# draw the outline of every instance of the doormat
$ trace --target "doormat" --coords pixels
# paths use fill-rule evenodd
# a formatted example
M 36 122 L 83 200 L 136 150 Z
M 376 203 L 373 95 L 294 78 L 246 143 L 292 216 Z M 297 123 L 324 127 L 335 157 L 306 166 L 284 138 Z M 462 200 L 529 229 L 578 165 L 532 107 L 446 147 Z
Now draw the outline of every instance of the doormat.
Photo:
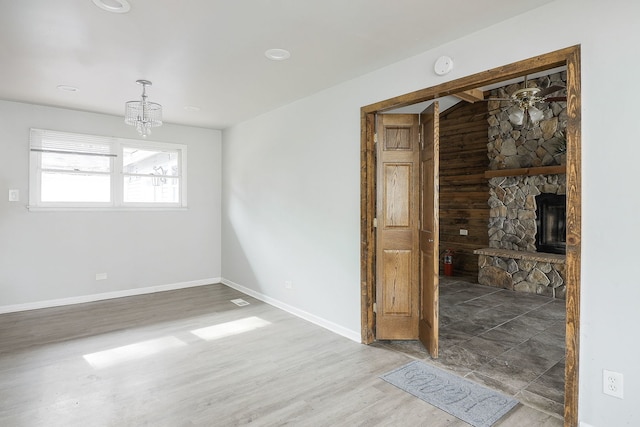
M 476 427 L 490 427 L 517 404 L 517 400 L 460 377 L 449 373 L 419 361 L 414 361 L 379 377 L 389 383 L 423 400 Z

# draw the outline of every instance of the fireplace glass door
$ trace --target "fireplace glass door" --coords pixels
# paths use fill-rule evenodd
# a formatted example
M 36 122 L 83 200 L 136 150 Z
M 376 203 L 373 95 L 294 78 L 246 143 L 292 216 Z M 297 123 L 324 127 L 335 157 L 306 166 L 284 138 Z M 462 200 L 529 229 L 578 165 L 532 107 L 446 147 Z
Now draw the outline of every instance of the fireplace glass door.
M 536 196 L 536 212 L 537 216 L 536 221 L 537 230 L 536 237 L 536 247 L 538 252 L 562 254 L 566 254 L 566 195 L 561 195 L 545 193 Z

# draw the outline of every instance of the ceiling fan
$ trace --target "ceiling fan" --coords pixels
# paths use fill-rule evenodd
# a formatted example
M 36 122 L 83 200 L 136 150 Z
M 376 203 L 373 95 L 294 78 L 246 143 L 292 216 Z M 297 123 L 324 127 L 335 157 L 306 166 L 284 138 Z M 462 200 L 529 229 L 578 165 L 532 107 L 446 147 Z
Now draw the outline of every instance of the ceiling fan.
M 508 101 L 513 103 L 517 108 L 509 114 L 509 120 L 512 124 L 520 126 L 526 124 L 529 119 L 533 125 L 537 123 L 544 118 L 544 112 L 535 105 L 544 102 L 562 102 L 566 101 L 566 96 L 551 97 L 551 95 L 566 88 L 562 86 L 553 85 L 546 88 L 528 87 L 527 82 L 527 76 L 525 76 L 524 83 L 524 88 L 516 90 L 507 98 L 489 98 L 485 101 Z

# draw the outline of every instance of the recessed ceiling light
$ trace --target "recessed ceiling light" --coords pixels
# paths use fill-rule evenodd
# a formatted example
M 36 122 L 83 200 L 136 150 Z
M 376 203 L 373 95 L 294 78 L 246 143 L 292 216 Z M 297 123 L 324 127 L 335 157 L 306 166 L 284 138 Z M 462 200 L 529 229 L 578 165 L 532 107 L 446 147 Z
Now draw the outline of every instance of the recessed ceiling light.
M 77 87 L 66 85 L 58 85 L 57 88 L 58 89 L 62 91 L 71 92 L 77 92 L 79 89 Z
M 200 107 L 194 106 L 186 106 L 185 105 L 184 110 L 191 112 L 196 112 L 200 111 Z
M 291 55 L 290 52 L 284 49 L 275 48 L 273 49 L 269 49 L 265 52 L 265 56 L 269 59 L 276 61 L 280 61 L 289 59 Z
M 130 9 L 130 5 L 128 0 L 93 0 L 93 3 L 100 8 L 106 11 L 114 13 L 127 13 Z

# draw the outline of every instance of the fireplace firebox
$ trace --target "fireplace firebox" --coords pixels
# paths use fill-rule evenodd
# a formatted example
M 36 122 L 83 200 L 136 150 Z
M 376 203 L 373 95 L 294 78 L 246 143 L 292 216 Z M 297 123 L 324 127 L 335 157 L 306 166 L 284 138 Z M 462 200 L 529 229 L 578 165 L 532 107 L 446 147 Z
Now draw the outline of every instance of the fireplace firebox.
M 536 239 L 536 247 L 538 252 L 552 253 L 557 254 L 566 254 L 566 196 L 562 195 L 547 193 L 543 193 L 535 197 L 536 203 L 536 224 L 537 228 Z

